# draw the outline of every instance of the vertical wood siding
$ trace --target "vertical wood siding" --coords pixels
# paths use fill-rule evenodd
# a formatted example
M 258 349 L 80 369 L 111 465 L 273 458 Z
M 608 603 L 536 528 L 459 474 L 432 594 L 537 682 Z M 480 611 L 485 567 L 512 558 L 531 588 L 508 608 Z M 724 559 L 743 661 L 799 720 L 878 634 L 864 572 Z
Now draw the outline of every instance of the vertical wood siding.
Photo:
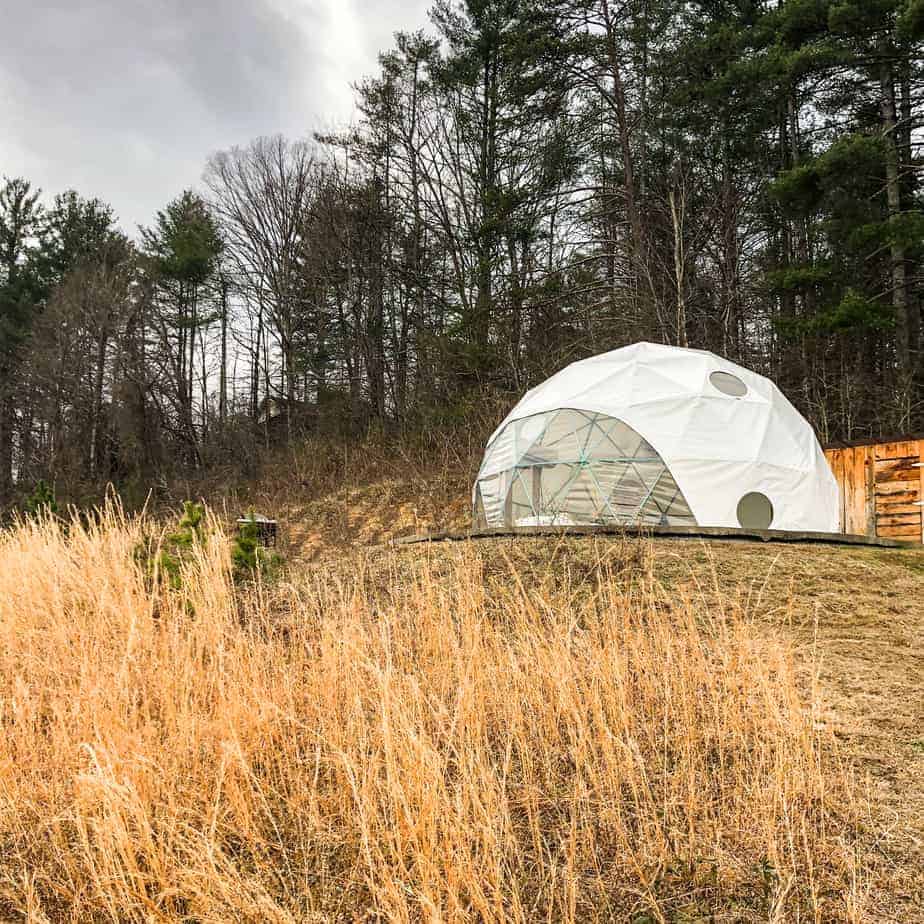
M 825 453 L 841 491 L 841 528 L 846 533 L 924 542 L 924 438 L 829 450 Z

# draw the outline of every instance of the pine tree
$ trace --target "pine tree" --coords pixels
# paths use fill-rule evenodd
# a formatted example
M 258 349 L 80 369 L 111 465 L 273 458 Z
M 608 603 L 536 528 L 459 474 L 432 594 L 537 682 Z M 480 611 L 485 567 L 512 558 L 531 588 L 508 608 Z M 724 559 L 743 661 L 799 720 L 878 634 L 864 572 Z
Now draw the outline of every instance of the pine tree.
M 142 241 L 151 271 L 151 282 L 162 304 L 158 325 L 169 364 L 174 392 L 173 397 L 192 462 L 200 466 L 199 436 L 194 418 L 197 346 L 201 351 L 203 347 L 197 340 L 205 328 L 221 318 L 221 307 L 206 308 L 208 294 L 217 294 L 219 259 L 223 245 L 217 224 L 204 200 L 193 192 L 187 191 L 158 213 L 154 228 L 142 230 Z
M 25 512 L 30 518 L 38 519 L 57 515 L 58 507 L 54 488 L 40 478 L 25 505 Z
M 41 298 L 39 277 L 35 268 L 36 235 L 40 232 L 43 220 L 43 211 L 38 202 L 40 193 L 25 179 L 6 179 L 0 190 L 0 505 L 9 498 L 13 481 L 13 450 L 15 427 L 14 391 L 21 351 L 38 311 Z
M 804 230 L 788 264 L 767 276 L 771 289 L 783 297 L 795 297 L 804 308 L 800 314 L 786 320 L 780 331 L 786 338 L 809 336 L 820 344 L 841 341 L 867 344 L 866 355 L 874 355 L 891 365 L 892 403 L 884 409 L 895 430 L 907 430 L 913 425 L 913 377 L 920 372 L 920 285 L 914 286 L 913 267 L 919 265 L 924 251 L 924 221 L 912 154 L 911 137 L 915 104 L 910 87 L 921 75 L 921 38 L 912 9 L 903 0 L 841 0 L 837 2 L 785 3 L 775 14 L 777 33 L 789 41 L 784 58 L 789 79 L 812 79 L 818 88 L 811 105 L 827 116 L 817 141 L 784 166 L 770 191 L 783 212 L 797 215 Z M 880 349 L 869 351 L 869 343 L 879 343 Z

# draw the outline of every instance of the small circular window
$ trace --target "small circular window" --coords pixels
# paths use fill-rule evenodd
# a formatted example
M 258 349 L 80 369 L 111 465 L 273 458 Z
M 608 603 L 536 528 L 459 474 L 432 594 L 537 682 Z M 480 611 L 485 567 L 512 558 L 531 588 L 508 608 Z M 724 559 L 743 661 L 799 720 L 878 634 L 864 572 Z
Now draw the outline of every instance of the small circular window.
M 774 513 L 772 504 L 767 496 L 759 492 L 750 492 L 741 498 L 737 507 L 737 519 L 742 528 L 749 529 L 768 529 L 772 522 Z
M 717 390 L 729 396 L 736 397 L 743 397 L 748 391 L 746 384 L 741 379 L 734 375 L 726 372 L 718 371 L 710 373 L 710 382 Z

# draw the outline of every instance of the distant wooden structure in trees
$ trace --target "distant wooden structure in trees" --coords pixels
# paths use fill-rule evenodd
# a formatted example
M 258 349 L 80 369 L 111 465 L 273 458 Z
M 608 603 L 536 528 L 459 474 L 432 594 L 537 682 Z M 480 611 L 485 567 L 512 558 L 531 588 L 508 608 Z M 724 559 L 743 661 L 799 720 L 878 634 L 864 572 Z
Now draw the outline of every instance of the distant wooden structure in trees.
M 888 442 L 856 444 L 827 448 L 825 454 L 841 490 L 841 528 L 845 533 L 911 541 L 924 542 L 924 434 Z

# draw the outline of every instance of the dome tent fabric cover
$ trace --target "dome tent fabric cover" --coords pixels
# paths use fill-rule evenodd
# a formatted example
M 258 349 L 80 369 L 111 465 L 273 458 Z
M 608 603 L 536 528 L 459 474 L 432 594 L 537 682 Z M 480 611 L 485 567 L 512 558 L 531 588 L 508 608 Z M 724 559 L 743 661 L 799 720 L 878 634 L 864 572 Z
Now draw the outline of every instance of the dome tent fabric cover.
M 475 526 L 486 527 L 635 523 L 837 532 L 839 528 L 839 489 L 811 427 L 770 380 L 708 352 L 647 343 L 640 343 L 571 364 L 526 394 L 491 436 L 473 491 Z

